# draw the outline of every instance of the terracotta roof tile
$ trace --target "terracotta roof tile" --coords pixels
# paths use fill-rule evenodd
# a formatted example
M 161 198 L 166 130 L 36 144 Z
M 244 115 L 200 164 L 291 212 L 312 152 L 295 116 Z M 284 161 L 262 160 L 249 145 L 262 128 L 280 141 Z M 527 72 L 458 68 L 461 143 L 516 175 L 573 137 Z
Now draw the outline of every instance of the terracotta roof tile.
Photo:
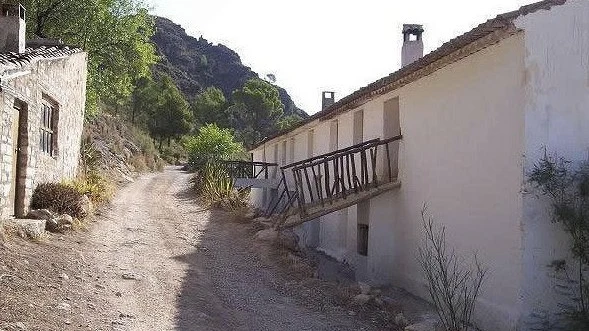
M 57 45 L 55 46 L 42 46 L 33 48 L 29 47 L 23 53 L 5 52 L 0 54 L 0 74 L 4 72 L 25 68 L 29 65 L 39 60 L 52 59 L 71 55 L 83 51 L 79 48 L 62 45 Z
M 347 110 L 354 109 L 360 104 L 370 99 L 383 94 L 424 77 L 441 68 L 449 63 L 439 64 L 440 60 L 465 48 L 469 45 L 481 40 L 484 40 L 478 48 L 456 59 L 462 58 L 511 35 L 516 32 L 513 21 L 519 17 L 533 13 L 540 10 L 548 10 L 553 7 L 565 4 L 568 0 L 546 0 L 523 6 L 517 10 L 499 15 L 483 23 L 466 33 L 452 39 L 422 58 L 356 91 L 300 123 L 298 126 L 278 133 L 266 139 L 254 149 L 266 142 L 275 138 L 293 131 L 298 128 L 317 119 L 327 119 Z M 493 34 L 498 34 L 494 38 Z

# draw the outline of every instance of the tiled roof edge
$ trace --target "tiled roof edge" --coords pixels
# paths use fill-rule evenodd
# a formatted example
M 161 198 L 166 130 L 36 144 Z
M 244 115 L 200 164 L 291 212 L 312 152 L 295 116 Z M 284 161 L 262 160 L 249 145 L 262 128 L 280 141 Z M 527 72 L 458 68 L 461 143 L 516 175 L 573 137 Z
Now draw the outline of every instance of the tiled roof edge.
M 296 126 L 287 130 L 280 131 L 273 135 L 264 139 L 261 143 L 250 149 L 254 150 L 271 140 L 291 132 L 315 120 L 327 119 L 353 108 L 357 107 L 357 102 L 363 99 L 370 99 L 391 91 L 390 86 L 403 79 L 468 46 L 486 37 L 496 34 L 498 38 L 489 38 L 487 47 L 499 41 L 512 35 L 516 32 L 513 23 L 515 19 L 534 13 L 540 10 L 549 10 L 553 7 L 565 4 L 569 0 L 546 0 L 523 6 L 517 10 L 501 14 L 481 24 L 469 31 L 452 39 L 420 59 L 391 74 L 355 91 L 327 108 L 313 115 Z M 433 69 L 427 75 L 419 76 L 394 88 L 396 89 L 411 82 L 424 77 L 444 66 Z M 473 51 L 457 59 L 473 54 Z M 485 48 L 480 44 L 479 50 Z

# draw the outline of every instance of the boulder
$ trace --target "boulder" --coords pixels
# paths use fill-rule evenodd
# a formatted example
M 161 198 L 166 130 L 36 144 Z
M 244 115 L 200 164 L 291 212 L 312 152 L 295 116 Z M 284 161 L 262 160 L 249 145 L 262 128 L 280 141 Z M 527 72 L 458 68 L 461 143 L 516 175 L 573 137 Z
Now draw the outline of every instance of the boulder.
M 352 304 L 358 306 L 367 304 L 372 298 L 370 295 L 364 294 L 357 294 L 352 300 Z
M 13 219 L 4 221 L 5 226 L 14 229 L 20 236 L 33 239 L 37 239 L 41 237 L 45 234 L 46 220 L 38 219 Z
M 72 228 L 73 223 L 73 219 L 70 215 L 64 214 L 46 221 L 46 230 L 53 233 L 62 233 Z
M 279 232 L 279 238 L 278 236 L 279 243 L 281 246 L 292 251 L 297 251 L 298 249 L 299 238 L 298 236 L 293 230 L 289 229 L 281 232 Z
M 93 212 L 93 207 L 94 209 L 92 202 L 88 196 L 84 194 L 78 203 L 85 217 L 86 216 L 91 215 Z
M 367 284 L 362 282 L 358 282 L 358 286 L 360 290 L 361 294 L 369 294 L 371 290 L 371 286 Z
M 55 220 L 55 218 L 47 220 L 46 221 L 46 228 L 45 226 L 46 231 L 53 233 L 57 233 L 60 232 L 60 228 L 56 218 Z
M 59 226 L 67 226 L 71 227 L 73 223 L 73 218 L 69 215 L 65 214 L 56 218 L 56 221 Z
M 397 326 L 404 327 L 408 325 L 409 325 L 409 321 L 407 319 L 403 314 L 404 313 L 398 313 L 395 317 L 395 323 Z
M 26 217 L 26 218 L 30 219 L 39 220 L 49 220 L 54 218 L 54 215 L 49 210 L 45 209 L 41 209 L 39 210 L 31 210 Z
M 266 242 L 275 242 L 279 239 L 279 234 L 276 230 L 272 229 L 266 229 L 260 231 L 256 233 L 255 238 L 257 241 Z
M 431 320 L 427 320 L 419 323 L 413 324 L 405 327 L 403 331 L 434 331 L 441 330 L 441 329 L 438 324 L 437 321 Z

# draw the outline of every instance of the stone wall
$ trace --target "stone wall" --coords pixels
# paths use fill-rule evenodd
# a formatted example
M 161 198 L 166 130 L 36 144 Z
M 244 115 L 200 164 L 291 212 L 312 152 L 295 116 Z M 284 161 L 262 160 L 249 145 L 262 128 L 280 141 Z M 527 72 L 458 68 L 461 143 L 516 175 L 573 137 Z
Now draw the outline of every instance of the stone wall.
M 20 194 L 20 199 L 17 199 L 17 213 L 27 213 L 33 189 L 39 184 L 45 182 L 58 182 L 73 178 L 77 172 L 84 118 L 87 71 L 87 53 L 79 53 L 62 58 L 43 60 L 35 63 L 29 68 L 30 72 L 2 83 L 2 92 L 0 92 L 0 118 L 2 122 L 0 129 L 0 175 L 0 213 L 3 218 L 13 214 L 9 198 L 13 177 L 17 175 L 12 171 L 13 155 L 12 113 L 15 102 L 20 102 L 25 106 L 20 116 L 20 127 L 19 177 L 17 190 Z M 40 146 L 40 129 L 42 125 L 42 102 L 44 98 L 53 101 L 57 106 L 58 119 L 56 129 L 57 145 L 53 156 L 43 152 Z

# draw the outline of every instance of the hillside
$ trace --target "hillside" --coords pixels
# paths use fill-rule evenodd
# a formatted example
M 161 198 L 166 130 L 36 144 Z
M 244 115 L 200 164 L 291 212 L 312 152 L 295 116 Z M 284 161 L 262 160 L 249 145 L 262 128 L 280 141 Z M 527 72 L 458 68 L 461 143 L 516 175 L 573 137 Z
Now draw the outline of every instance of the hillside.
M 202 37 L 198 39 L 186 34 L 185 29 L 168 19 L 155 16 L 156 32 L 152 39 L 155 44 L 161 60 L 156 66 L 155 70 L 171 76 L 189 100 L 206 88 L 212 86 L 219 88 L 225 95 L 229 99 L 233 91 L 242 87 L 247 80 L 258 77 L 256 73 L 242 63 L 238 54 L 222 44 L 214 45 Z M 303 118 L 308 118 L 308 114 L 296 106 L 286 90 L 277 86 L 284 108 L 285 115 L 296 114 Z

